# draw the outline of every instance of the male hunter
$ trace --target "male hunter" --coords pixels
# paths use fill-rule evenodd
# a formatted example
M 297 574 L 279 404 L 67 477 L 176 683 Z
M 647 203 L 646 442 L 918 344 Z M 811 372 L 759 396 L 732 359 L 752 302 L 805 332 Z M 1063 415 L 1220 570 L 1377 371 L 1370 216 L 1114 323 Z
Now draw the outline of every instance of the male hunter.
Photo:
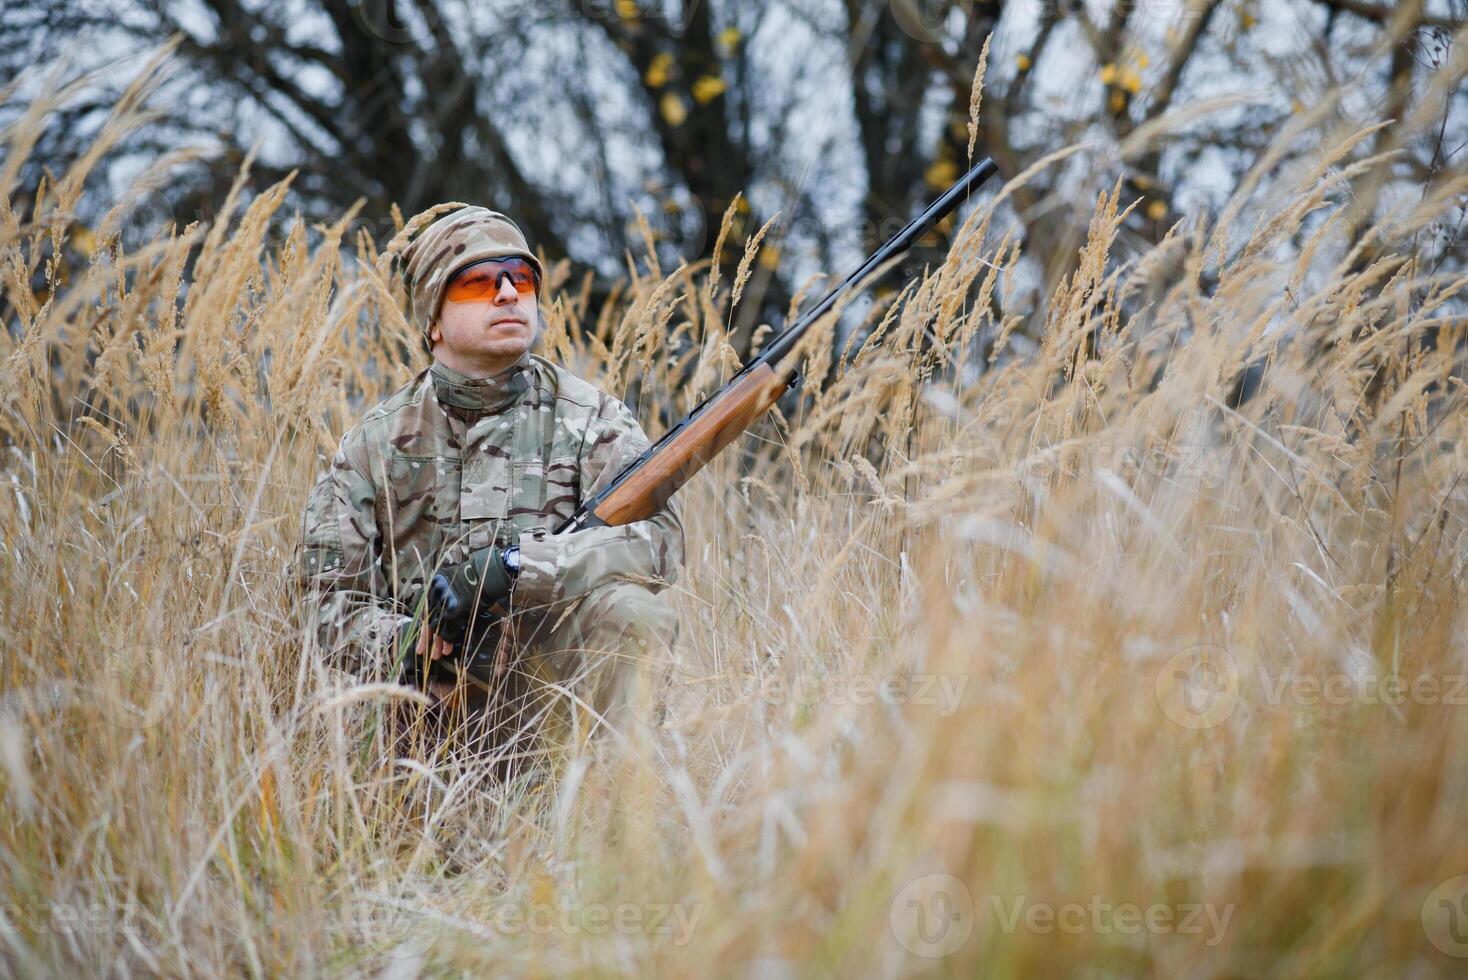
M 480 207 L 465 207 L 433 220 L 402 253 L 414 317 L 433 364 L 370 410 L 344 435 L 328 471 L 310 493 L 304 517 L 301 577 L 316 599 L 309 606 L 318 642 L 328 660 L 366 679 L 401 679 L 404 661 L 396 648 L 415 634 L 418 662 L 432 662 L 427 691 L 436 702 L 448 697 L 456 673 L 467 711 L 496 714 L 495 729 L 543 726 L 546 715 L 565 719 L 569 700 L 589 710 L 592 725 L 625 696 L 635 663 L 665 654 L 676 632 L 676 618 L 661 590 L 673 581 L 683 561 L 683 534 L 677 509 L 671 501 L 640 522 L 558 535 L 554 529 L 649 445 L 644 432 L 624 403 L 531 351 L 541 328 L 538 302 L 544 270 L 519 229 L 506 215 Z M 434 573 L 492 545 L 491 566 L 513 582 L 504 627 L 470 650 L 458 649 L 423 623 L 421 598 Z

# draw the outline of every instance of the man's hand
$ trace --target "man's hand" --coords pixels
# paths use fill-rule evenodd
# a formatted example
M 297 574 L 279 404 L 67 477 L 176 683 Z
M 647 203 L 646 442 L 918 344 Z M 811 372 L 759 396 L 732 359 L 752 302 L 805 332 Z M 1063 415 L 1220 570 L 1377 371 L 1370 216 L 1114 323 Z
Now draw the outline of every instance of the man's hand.
M 427 655 L 433 662 L 452 655 L 454 649 L 452 644 L 425 624 L 419 636 L 415 653 L 420 660 Z M 430 673 L 425 686 L 425 692 L 434 703 L 442 703 L 450 698 L 456 687 L 456 679 L 435 676 Z
M 402 649 L 400 638 L 413 628 L 413 619 L 404 616 L 394 630 L 392 648 L 396 656 L 401 656 L 402 670 L 398 682 L 421 688 L 425 686 L 424 670 L 426 657 L 430 663 L 452 655 L 456 652 L 454 644 L 436 632 L 427 624 L 423 624 L 419 630 L 411 653 L 395 653 Z M 437 678 L 431 677 L 427 679 L 427 688 L 431 691 L 443 683 Z
M 436 661 L 453 653 L 454 645 L 435 632 L 432 627 L 425 624 L 419 636 L 416 651 L 416 655 L 420 658 L 428 655 L 432 661 Z
M 449 638 L 451 644 L 458 645 L 469 630 L 471 616 L 483 616 L 509 596 L 519 569 L 519 550 L 515 547 L 504 549 L 491 547 L 474 552 L 466 562 L 443 569 L 433 576 L 428 589 L 429 624 L 435 632 Z

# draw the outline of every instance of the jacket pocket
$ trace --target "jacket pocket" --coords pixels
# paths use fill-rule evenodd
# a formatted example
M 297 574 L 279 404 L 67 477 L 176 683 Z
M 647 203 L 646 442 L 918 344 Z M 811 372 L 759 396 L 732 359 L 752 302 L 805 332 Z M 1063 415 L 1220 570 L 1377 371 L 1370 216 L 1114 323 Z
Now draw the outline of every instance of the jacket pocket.
M 553 529 L 572 515 L 581 502 L 579 471 L 579 463 L 575 455 L 564 455 L 549 459 L 539 477 L 538 498 L 537 502 L 545 522 Z M 527 472 L 526 479 L 534 476 Z
M 461 480 L 459 505 L 461 518 L 467 522 L 504 519 L 508 515 L 513 486 L 512 463 L 508 450 L 496 445 L 486 444 L 475 450 L 466 451 Z
M 388 467 L 388 485 L 384 491 L 384 511 L 380 516 L 386 537 L 399 545 L 432 539 L 438 532 L 452 528 L 457 519 L 457 501 L 460 479 L 460 462 L 456 459 L 445 457 L 419 457 L 394 455 Z

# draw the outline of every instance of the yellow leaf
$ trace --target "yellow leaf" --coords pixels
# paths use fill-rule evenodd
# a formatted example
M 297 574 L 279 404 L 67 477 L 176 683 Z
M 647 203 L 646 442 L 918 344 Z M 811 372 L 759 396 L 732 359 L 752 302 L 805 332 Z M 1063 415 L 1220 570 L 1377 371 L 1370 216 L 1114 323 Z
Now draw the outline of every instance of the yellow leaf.
M 759 261 L 764 268 L 775 269 L 778 265 L 780 254 L 780 250 L 778 246 L 770 245 L 761 250 Z
M 1103 84 L 1110 85 L 1115 81 L 1117 74 L 1116 65 L 1108 63 L 1102 67 L 1100 74 L 1100 78 Z
M 1167 214 L 1168 208 L 1165 202 L 1159 199 L 1154 199 L 1147 205 L 1146 212 L 1149 218 L 1153 220 L 1160 220 Z
M 1021 53 L 1016 56 L 1016 63 L 1019 71 L 1023 72 L 1029 70 L 1032 65 L 1031 59 L 1026 53 Z
M 1251 13 L 1247 11 L 1240 11 L 1239 16 L 1240 25 L 1242 29 L 1247 30 L 1257 25 L 1258 21 L 1256 17 Z
M 90 255 L 95 249 L 95 239 L 91 230 L 79 224 L 73 232 L 72 237 L 73 244 L 80 253 Z
M 635 20 L 639 13 L 637 0 L 615 0 L 615 10 L 620 17 L 625 20 Z
M 1149 56 L 1145 53 L 1140 53 L 1138 56 L 1136 61 L 1138 68 L 1145 70 L 1150 64 Z
M 723 93 L 727 87 L 725 81 L 719 77 L 707 75 L 696 80 L 692 87 L 692 93 L 695 101 L 701 104 L 706 104 Z
M 1122 71 L 1119 83 L 1121 88 L 1130 93 L 1135 94 L 1140 91 L 1141 85 L 1141 79 L 1139 74 L 1134 68 L 1128 67 Z
M 1120 112 L 1126 107 L 1126 97 L 1124 93 L 1120 91 L 1112 91 L 1109 101 L 1109 107 L 1112 112 Z
M 734 27 L 728 27 L 719 33 L 717 40 L 719 45 L 727 53 L 732 53 L 738 45 L 742 35 L 738 28 Z
M 676 127 L 681 126 L 687 119 L 687 110 L 682 99 L 675 93 L 669 92 L 664 94 L 660 102 L 660 112 L 665 121 L 671 126 Z
M 644 81 L 649 87 L 659 88 L 666 84 L 673 64 L 673 56 L 668 53 L 659 53 L 651 61 L 644 75 Z
M 931 164 L 925 173 L 925 180 L 930 187 L 937 188 L 943 188 L 952 183 L 957 178 L 957 166 L 953 161 L 941 156 Z
M 531 898 L 532 904 L 538 906 L 548 906 L 553 903 L 555 896 L 554 884 L 550 877 L 542 873 L 536 876 L 532 887 Z

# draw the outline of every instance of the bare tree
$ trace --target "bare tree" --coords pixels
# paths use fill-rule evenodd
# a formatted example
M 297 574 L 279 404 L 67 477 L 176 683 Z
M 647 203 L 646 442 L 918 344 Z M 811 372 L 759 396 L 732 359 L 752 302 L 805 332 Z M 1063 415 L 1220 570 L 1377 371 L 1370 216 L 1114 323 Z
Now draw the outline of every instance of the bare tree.
M 1014 195 L 1009 214 L 1025 238 L 1035 294 L 1069 273 L 1101 180 L 1097 160 L 1137 204 L 1127 229 L 1138 249 L 1152 244 L 1187 210 L 1219 204 L 1295 106 L 1347 81 L 1380 95 L 1366 108 L 1380 120 L 1402 119 L 1445 64 L 1468 7 L 1464 0 L 1290 0 L 1264 8 L 1259 0 L 1114 0 L 1106 5 L 1054 0 L 779 0 L 757 5 L 718 0 L 80 0 L 12 0 L 0 14 L 9 44 L 0 63 L 12 76 L 81 39 L 98 55 L 148 47 L 177 34 L 184 68 L 173 90 L 179 109 L 130 148 L 144 158 L 158 157 L 186 138 L 205 138 L 220 148 L 211 166 L 189 169 L 168 191 L 169 203 L 187 219 L 219 198 L 247 149 L 263 139 L 254 172 L 267 181 L 295 172 L 293 194 L 306 215 L 325 219 L 364 198 L 363 217 L 385 238 L 394 204 L 406 214 L 444 200 L 482 201 L 510 210 L 544 251 L 615 275 L 635 234 L 632 206 L 647 214 L 663 264 L 709 256 L 720 215 L 744 192 L 725 263 L 776 206 L 803 219 L 794 243 L 814 250 L 813 262 L 833 272 L 886 236 L 969 163 L 970 90 L 985 42 L 992 47 L 972 156 L 990 155 L 1012 177 L 1057 148 L 1085 139 L 1102 149 L 1042 173 Z M 1468 135 L 1468 96 L 1461 85 L 1451 94 L 1436 141 L 1402 141 L 1401 127 L 1386 126 L 1362 152 L 1401 151 L 1393 171 L 1357 182 L 1353 223 L 1359 235 L 1396 186 L 1425 186 L 1452 168 Z M 1280 97 L 1246 111 L 1165 128 L 1157 123 L 1216 90 L 1220 79 L 1274 85 Z M 36 157 L 61 162 L 80 150 L 109 101 L 102 90 L 71 105 Z M 788 303 L 792 263 L 756 265 L 742 333 Z M 1291 16 L 1308 45 L 1282 58 L 1260 23 Z M 827 101 L 836 117 L 818 139 L 801 130 L 800 113 Z M 1436 251 L 1442 261 L 1462 263 L 1463 237 L 1445 228 Z M 855 215 L 836 188 L 860 187 Z M 930 260 L 944 244 L 940 234 L 916 260 Z M 803 158 L 786 151 L 801 141 L 813 146 Z M 818 43 L 836 56 L 813 58 Z

